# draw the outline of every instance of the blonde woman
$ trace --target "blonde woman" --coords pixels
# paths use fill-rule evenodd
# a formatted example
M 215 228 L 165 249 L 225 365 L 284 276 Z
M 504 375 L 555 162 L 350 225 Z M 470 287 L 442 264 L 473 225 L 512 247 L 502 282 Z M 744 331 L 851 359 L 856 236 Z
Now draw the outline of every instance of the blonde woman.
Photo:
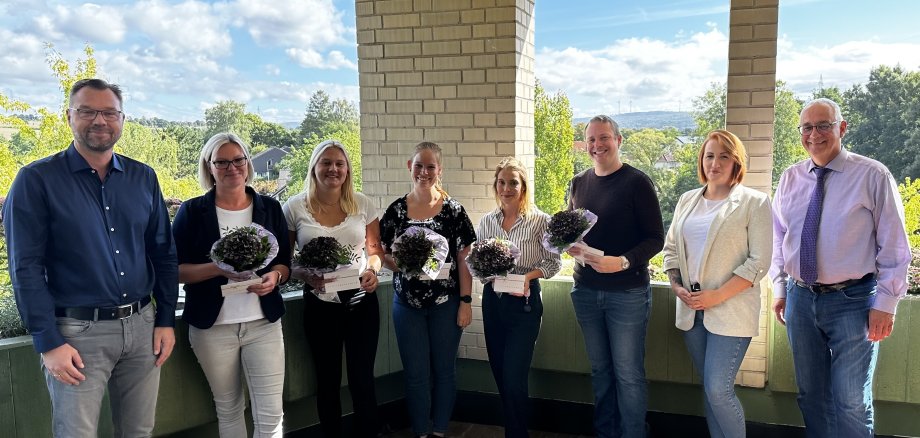
M 485 337 L 490 366 L 502 400 L 505 436 L 511 438 L 528 437 L 528 377 L 536 340 L 538 336 L 543 312 L 539 279 L 553 277 L 561 267 L 560 256 L 546 250 L 540 243 L 550 217 L 530 202 L 527 170 L 517 159 L 508 156 L 496 166 L 493 184 L 497 208 L 483 217 L 478 226 L 477 235 L 480 240 L 495 238 L 510 240 L 520 249 L 521 253 L 511 273 L 525 275 L 524 288 L 517 293 L 500 295 L 494 292 L 491 281 L 484 286 L 482 306 Z
M 768 195 L 741 185 L 746 169 L 746 154 L 744 146 L 738 137 L 728 131 L 716 130 L 708 135 L 698 155 L 698 175 L 703 187 L 684 193 L 678 202 L 664 246 L 664 267 L 669 277 L 672 289 L 677 296 L 676 326 L 685 332 L 685 341 L 696 369 L 702 373 L 707 421 L 711 437 L 745 437 L 745 422 L 743 409 L 734 391 L 734 381 L 752 337 L 758 334 L 761 299 L 761 282 L 769 267 L 772 254 L 772 211 Z
M 413 182 L 413 191 L 391 203 L 381 221 L 382 242 L 387 251 L 384 263 L 395 272 L 393 282 L 395 291 L 393 314 L 395 330 L 407 386 L 407 401 L 413 432 L 418 436 L 428 436 L 430 431 L 436 436 L 443 436 L 447 429 L 456 396 L 455 361 L 463 328 L 469 325 L 472 317 L 471 298 L 472 277 L 466 266 L 465 258 L 476 238 L 473 226 L 463 206 L 455 199 L 448 196 L 441 186 L 441 149 L 436 143 L 424 142 L 417 145 L 414 154 L 406 163 Z M 445 262 L 452 264 L 447 279 L 427 281 L 403 276 L 391 255 L 393 241 L 411 226 L 423 226 L 447 238 L 449 249 Z
M 325 437 L 342 437 L 340 389 L 343 345 L 347 358 L 346 369 L 355 415 L 355 437 L 375 437 L 379 426 L 373 373 L 379 329 L 379 307 L 376 294 L 377 274 L 381 266 L 381 253 L 379 223 L 373 201 L 353 188 L 351 162 L 343 145 L 335 140 L 327 140 L 317 145 L 312 153 L 304 191 L 290 198 L 282 207 L 288 223 L 290 246 L 301 248 L 312 239 L 321 236 L 332 237 L 342 244 L 353 246 L 354 265 L 360 272 L 360 288 L 335 294 L 317 293 L 324 283 L 321 278 L 307 275 L 297 268 L 293 275 L 305 281 L 304 294 L 304 329 L 311 348 L 317 379 L 317 407 L 321 428 Z

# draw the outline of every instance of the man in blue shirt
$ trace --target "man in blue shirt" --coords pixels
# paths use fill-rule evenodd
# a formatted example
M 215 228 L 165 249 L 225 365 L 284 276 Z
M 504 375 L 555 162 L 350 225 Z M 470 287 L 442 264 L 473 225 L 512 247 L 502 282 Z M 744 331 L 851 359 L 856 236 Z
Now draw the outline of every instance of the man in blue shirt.
M 177 259 L 166 208 L 155 173 L 149 166 L 112 152 L 121 135 L 124 121 L 121 91 L 117 86 L 96 78 L 75 82 L 70 93 L 70 104 L 66 114 L 74 139 L 68 149 L 23 166 L 12 185 L 2 214 L 7 238 L 10 274 L 20 315 L 33 336 L 34 346 L 39 353 L 52 403 L 54 436 L 95 437 L 102 398 L 108 386 L 116 436 L 150 436 L 153 430 L 160 368 L 174 348 L 174 311 L 178 293 Z

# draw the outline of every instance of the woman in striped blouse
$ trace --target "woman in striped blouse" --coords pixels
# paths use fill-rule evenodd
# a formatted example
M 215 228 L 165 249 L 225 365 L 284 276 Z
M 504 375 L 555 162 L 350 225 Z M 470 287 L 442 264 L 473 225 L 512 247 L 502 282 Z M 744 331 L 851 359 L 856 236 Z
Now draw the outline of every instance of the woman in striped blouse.
M 527 437 L 528 387 L 528 374 L 543 312 L 538 278 L 550 278 L 559 271 L 561 264 L 559 255 L 548 251 L 540 244 L 550 217 L 530 203 L 527 171 L 523 164 L 514 158 L 509 157 L 501 161 L 496 168 L 493 187 L 498 208 L 482 217 L 477 230 L 477 239 L 502 238 L 512 241 L 522 252 L 511 273 L 525 275 L 524 286 L 518 294 L 499 294 L 494 291 L 491 282 L 485 285 L 482 303 L 485 336 L 490 365 L 502 399 L 505 437 Z

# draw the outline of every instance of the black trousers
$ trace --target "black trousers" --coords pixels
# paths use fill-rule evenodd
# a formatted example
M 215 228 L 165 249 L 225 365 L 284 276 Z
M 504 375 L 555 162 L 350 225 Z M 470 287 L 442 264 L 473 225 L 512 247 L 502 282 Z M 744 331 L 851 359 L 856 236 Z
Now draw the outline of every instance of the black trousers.
M 307 290 L 304 294 L 304 326 L 306 337 L 311 349 L 317 382 L 317 407 L 322 433 L 327 438 L 337 438 L 343 436 L 340 392 L 342 379 L 342 349 L 345 348 L 348 385 L 354 408 L 354 437 L 376 437 L 379 426 L 374 380 L 374 369 L 380 324 L 379 317 L 379 304 L 375 293 L 367 293 L 362 300 L 353 306 L 323 301 Z M 340 293 L 344 304 L 353 295 L 353 291 Z
M 493 291 L 491 282 L 485 285 L 482 300 L 484 331 L 490 365 L 502 400 L 505 435 L 508 438 L 528 437 L 528 420 L 530 408 L 528 385 L 528 378 L 536 340 L 538 336 L 543 312 L 539 281 L 535 279 L 530 282 L 529 312 L 525 311 L 525 298 L 503 294 L 499 296 Z

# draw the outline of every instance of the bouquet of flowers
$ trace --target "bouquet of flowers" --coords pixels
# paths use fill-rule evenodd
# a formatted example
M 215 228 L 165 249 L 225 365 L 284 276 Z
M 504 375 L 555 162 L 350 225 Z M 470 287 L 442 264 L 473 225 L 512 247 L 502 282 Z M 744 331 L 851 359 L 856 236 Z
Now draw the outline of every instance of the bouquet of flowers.
M 396 238 L 393 244 L 393 256 L 397 266 L 406 276 L 415 277 L 425 274 L 432 278 L 436 276 L 443 265 L 448 252 L 448 243 L 444 237 L 430 229 L 418 226 L 411 226 L 403 234 Z
M 506 276 L 513 268 L 515 261 L 520 255 L 520 251 L 515 244 L 508 240 L 499 238 L 493 238 L 478 241 L 473 244 L 470 252 L 466 259 L 470 271 L 473 276 L 478 278 L 484 284 L 498 277 Z
M 354 254 L 354 247 L 351 245 L 343 245 L 334 238 L 326 236 L 321 236 L 312 239 L 304 245 L 294 259 L 295 264 L 305 269 L 309 275 L 322 275 L 352 264 L 358 259 Z
M 214 243 L 211 248 L 210 257 L 217 265 L 222 270 L 239 274 L 243 276 L 252 276 L 254 272 L 267 266 L 277 255 L 279 250 L 278 241 L 272 233 L 260 225 L 253 223 L 247 226 L 238 227 L 231 230 L 223 237 Z
M 588 210 L 583 209 L 561 211 L 553 215 L 548 224 L 547 229 L 542 241 L 544 248 L 551 252 L 559 254 L 566 251 L 583 238 L 590 230 L 597 221 L 597 216 Z

